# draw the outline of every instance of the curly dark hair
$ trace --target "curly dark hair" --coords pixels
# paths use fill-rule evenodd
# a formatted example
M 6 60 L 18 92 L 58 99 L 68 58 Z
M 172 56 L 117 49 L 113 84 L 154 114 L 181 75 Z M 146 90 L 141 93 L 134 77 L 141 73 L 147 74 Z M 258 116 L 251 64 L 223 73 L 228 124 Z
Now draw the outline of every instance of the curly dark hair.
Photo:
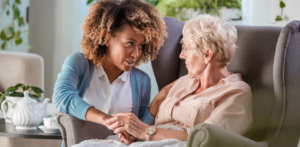
M 82 52 L 85 54 L 85 58 L 92 61 L 96 66 L 101 64 L 106 55 L 107 48 L 105 44 L 109 39 L 110 37 L 114 37 L 114 33 L 122 29 L 127 24 L 131 26 L 133 30 L 144 35 L 145 37 L 145 44 L 143 48 L 142 54 L 136 62 L 135 66 L 138 66 L 142 63 L 147 63 L 149 59 L 154 60 L 156 57 L 160 48 L 164 42 L 164 37 L 167 37 L 166 29 L 165 24 L 158 10 L 150 4 L 139 0 L 124 0 L 120 2 L 113 0 L 100 0 L 91 5 L 89 9 L 89 13 L 87 17 L 82 24 L 83 36 L 81 43 Z

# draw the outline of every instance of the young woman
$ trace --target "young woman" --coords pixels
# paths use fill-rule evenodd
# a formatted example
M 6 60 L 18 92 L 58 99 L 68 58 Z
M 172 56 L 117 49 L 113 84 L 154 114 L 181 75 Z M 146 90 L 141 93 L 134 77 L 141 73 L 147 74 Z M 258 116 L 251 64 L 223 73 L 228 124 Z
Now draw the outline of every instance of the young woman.
M 151 87 L 148 75 L 135 67 L 156 57 L 158 51 L 164 40 L 163 38 L 167 36 L 165 29 L 165 25 L 157 10 L 151 5 L 140 0 L 125 0 L 121 2 L 109 0 L 102 0 L 91 5 L 88 16 L 82 24 L 83 36 L 81 44 L 82 52 L 76 52 L 67 57 L 58 76 L 55 85 L 53 99 L 54 104 L 58 111 L 75 116 L 80 119 L 90 121 L 104 125 L 106 120 L 112 117 L 111 115 L 122 112 L 128 112 L 134 114 L 145 123 L 150 124 L 153 119 L 147 108 L 149 104 Z M 126 134 L 120 133 L 120 136 L 125 135 L 128 139 L 128 134 L 124 132 Z

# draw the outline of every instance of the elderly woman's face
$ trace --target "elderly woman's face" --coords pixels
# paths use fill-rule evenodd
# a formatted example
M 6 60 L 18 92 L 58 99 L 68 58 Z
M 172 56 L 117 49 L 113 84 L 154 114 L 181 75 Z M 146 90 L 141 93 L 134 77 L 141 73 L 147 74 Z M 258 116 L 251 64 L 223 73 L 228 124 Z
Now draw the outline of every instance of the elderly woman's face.
M 180 54 L 180 58 L 183 59 L 185 59 L 185 63 L 188 71 L 188 74 L 193 77 L 197 77 L 201 76 L 204 70 L 206 65 L 204 62 L 204 55 L 201 53 L 197 51 L 197 45 L 191 41 L 183 40 L 183 49 Z
M 142 46 L 143 48 L 145 38 L 143 34 L 138 34 L 128 25 L 126 25 L 121 31 L 115 32 L 115 36 L 112 36 L 106 45 L 108 46 L 108 50 L 106 55 L 107 57 L 107 61 L 109 61 L 114 66 L 123 71 L 129 71 L 133 67 L 135 63 L 140 57 L 142 53 Z

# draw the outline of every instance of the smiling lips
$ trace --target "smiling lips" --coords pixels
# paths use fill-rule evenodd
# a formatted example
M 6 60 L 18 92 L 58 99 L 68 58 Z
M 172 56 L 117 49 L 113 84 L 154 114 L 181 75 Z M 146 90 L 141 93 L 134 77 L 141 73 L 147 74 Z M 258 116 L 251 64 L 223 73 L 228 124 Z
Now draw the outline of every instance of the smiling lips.
M 135 62 L 136 61 L 131 61 L 125 60 L 128 64 L 129 66 L 133 66 Z

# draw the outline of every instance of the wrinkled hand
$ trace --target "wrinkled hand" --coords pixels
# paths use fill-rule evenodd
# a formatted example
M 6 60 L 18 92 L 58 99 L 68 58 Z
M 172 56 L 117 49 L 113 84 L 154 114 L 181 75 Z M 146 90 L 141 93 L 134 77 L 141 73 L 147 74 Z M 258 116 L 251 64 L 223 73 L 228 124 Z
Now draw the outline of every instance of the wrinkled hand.
M 114 130 L 114 133 L 120 133 L 127 132 L 136 138 L 143 139 L 145 140 L 145 132 L 148 125 L 139 120 L 140 119 L 136 117 L 135 114 L 131 113 L 119 113 L 114 115 L 113 116 L 113 117 L 105 122 L 105 123 L 108 127 L 110 130 Z M 121 123 L 123 120 L 123 126 L 122 123 Z
M 127 145 L 131 144 L 135 139 L 135 137 L 134 137 L 127 132 L 121 132 L 123 133 L 118 133 L 119 137 L 121 142 L 126 144 Z
M 131 144 L 132 142 L 131 141 L 135 139 L 133 136 L 132 136 L 127 132 L 120 132 L 122 133 L 117 133 L 119 137 L 121 142 L 126 144 L 127 145 Z M 114 117 L 114 116 L 107 115 L 105 118 L 105 122 L 110 119 Z M 104 127 L 105 126 L 108 128 L 111 126 L 104 123 Z

